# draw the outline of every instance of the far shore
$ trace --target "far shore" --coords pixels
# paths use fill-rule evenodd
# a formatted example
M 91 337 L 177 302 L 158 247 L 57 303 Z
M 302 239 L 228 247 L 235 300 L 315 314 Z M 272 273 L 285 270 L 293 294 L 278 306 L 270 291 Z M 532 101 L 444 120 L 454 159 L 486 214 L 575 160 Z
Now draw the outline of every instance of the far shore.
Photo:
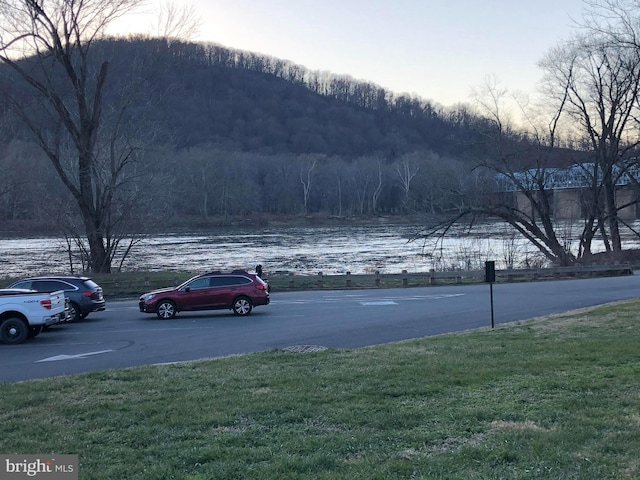
M 255 214 L 242 216 L 211 216 L 206 218 L 196 217 L 177 218 L 163 222 L 163 233 L 167 233 L 168 228 L 170 233 L 179 232 L 200 232 L 215 228 L 236 227 L 245 227 L 266 228 L 270 227 L 341 226 L 398 225 L 414 225 L 419 226 L 427 223 L 427 217 L 419 215 L 395 215 L 361 216 L 315 215 L 278 215 Z M 10 221 L 0 223 L 0 237 L 10 238 L 46 236 L 64 236 L 64 232 L 57 223 L 48 221 Z M 151 229 L 134 234 L 154 234 L 161 233 L 156 229 Z

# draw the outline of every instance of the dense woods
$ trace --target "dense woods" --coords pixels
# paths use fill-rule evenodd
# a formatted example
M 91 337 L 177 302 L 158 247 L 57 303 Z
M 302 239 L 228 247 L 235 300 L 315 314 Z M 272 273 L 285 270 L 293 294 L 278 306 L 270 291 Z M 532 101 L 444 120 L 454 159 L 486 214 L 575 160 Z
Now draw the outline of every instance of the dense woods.
M 228 217 L 265 214 L 352 216 L 420 212 L 436 213 L 456 208 L 467 185 L 479 180 L 470 173 L 470 159 L 483 152 L 480 133 L 486 121 L 462 108 L 451 112 L 420 98 L 395 94 L 375 85 L 326 72 L 311 71 L 287 61 L 210 44 L 171 42 L 162 39 L 130 38 L 105 41 L 93 46 L 97 58 L 111 58 L 110 82 L 104 96 L 111 110 L 123 103 L 123 91 L 129 105 L 126 111 L 127 131 L 120 134 L 136 144 L 137 163 L 127 174 L 130 185 L 122 188 L 120 194 L 137 200 L 136 215 L 129 219 L 138 228 L 151 228 L 161 218 L 166 226 L 176 219 L 184 226 L 186 217 L 198 224 L 210 217 Z M 58 224 L 73 225 L 72 201 L 45 157 L 5 104 L 2 124 L 2 153 L 0 157 L 5 172 L 0 191 L 0 218 L 5 221 L 57 219 Z M 7 71 L 3 77 L 9 80 L 16 77 Z M 144 79 L 144 89 L 135 85 Z M 37 179 L 28 173 L 38 171 Z M 63 212 L 65 219 L 55 218 Z

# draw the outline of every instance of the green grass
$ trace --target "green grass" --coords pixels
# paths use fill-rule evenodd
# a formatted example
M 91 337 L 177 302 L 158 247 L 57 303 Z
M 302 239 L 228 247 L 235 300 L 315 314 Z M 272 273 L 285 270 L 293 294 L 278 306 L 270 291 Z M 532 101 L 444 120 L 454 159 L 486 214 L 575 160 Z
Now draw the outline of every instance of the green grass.
M 204 361 L 118 370 L 0 385 L 0 452 L 20 454 L 80 454 L 80 479 L 411 479 L 640 479 L 640 300 L 607 305 L 594 310 L 475 331 L 360 349 L 293 354 L 282 350 Z

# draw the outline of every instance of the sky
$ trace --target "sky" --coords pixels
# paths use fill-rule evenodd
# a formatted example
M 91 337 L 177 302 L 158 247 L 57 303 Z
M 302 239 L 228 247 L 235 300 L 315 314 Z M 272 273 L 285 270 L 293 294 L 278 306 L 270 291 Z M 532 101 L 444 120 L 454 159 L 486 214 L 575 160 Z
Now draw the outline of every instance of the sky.
M 229 47 L 256 52 L 291 61 L 312 70 L 326 71 L 373 83 L 398 94 L 413 94 L 441 105 L 448 106 L 471 101 L 471 90 L 481 88 L 489 77 L 495 78 L 501 87 L 533 96 L 542 73 L 537 64 L 558 41 L 568 39 L 576 29 L 575 22 L 582 18 L 583 0 L 225 0 L 177 0 L 187 2 L 195 7 L 201 20 L 200 32 L 193 40 L 214 42 Z

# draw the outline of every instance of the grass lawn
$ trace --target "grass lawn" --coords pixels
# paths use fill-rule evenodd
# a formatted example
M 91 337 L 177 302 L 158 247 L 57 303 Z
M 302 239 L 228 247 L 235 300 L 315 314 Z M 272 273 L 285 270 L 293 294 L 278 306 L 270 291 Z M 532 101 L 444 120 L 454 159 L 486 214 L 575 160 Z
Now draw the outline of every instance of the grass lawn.
M 278 351 L 179 364 L 126 369 L 0 385 L 0 452 L 7 454 L 80 454 L 80 479 L 368 479 L 639 479 L 640 471 L 640 301 L 628 301 L 586 311 L 474 331 L 368 348 L 302 353 Z

